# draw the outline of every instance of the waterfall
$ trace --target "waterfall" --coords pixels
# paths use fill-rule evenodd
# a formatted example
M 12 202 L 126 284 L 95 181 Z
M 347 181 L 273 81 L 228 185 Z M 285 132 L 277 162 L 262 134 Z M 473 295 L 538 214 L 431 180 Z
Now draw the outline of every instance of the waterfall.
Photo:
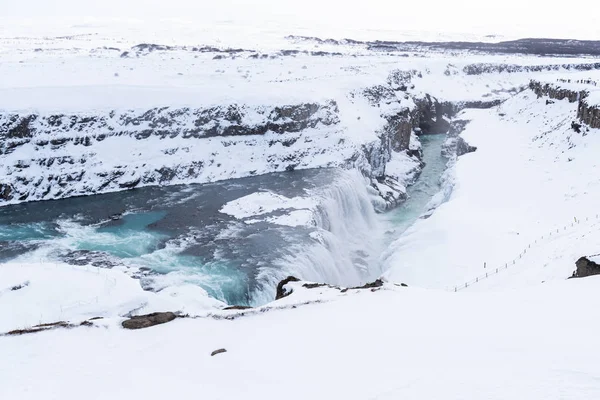
M 280 280 L 290 275 L 309 281 L 319 282 L 348 287 L 360 285 L 379 276 L 382 272 L 376 259 L 381 249 L 383 232 L 373 206 L 372 200 L 367 190 L 368 180 L 357 170 L 331 170 L 336 176 L 330 184 L 310 190 L 308 195 L 317 201 L 318 205 L 313 212 L 315 227 L 309 233 L 310 241 L 298 240 L 275 263 L 276 268 L 260 268 L 257 278 L 264 290 L 255 290 L 252 302 L 258 304 L 273 298 L 273 289 Z

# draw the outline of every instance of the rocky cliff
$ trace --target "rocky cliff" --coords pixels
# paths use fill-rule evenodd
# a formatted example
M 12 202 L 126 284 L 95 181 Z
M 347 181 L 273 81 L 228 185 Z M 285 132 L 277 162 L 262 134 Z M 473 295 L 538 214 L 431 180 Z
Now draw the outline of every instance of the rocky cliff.
M 383 85 L 365 88 L 350 93 L 347 99 L 358 113 L 352 114 L 357 122 L 344 118 L 336 99 L 295 104 L 259 105 L 231 104 L 208 107 L 160 107 L 144 110 L 118 110 L 77 113 L 0 113 L 0 204 L 60 198 L 130 189 L 141 186 L 207 182 L 299 168 L 335 167 L 358 168 L 369 178 L 388 185 L 374 185 L 388 204 L 392 205 L 403 198 L 402 190 L 385 171 L 393 153 L 406 153 L 414 130 L 444 131 L 447 127 L 440 104 L 430 96 L 414 100 L 407 92 L 415 71 L 394 71 Z M 372 140 L 357 139 L 356 131 L 366 126 L 355 126 L 363 116 L 370 121 L 364 136 Z

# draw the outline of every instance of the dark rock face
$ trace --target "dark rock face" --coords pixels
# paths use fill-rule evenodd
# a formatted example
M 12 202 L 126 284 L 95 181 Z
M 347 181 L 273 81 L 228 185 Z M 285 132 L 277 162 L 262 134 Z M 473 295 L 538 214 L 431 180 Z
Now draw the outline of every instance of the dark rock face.
M 446 133 L 450 128 L 450 123 L 444 118 L 445 110 L 443 104 L 439 103 L 438 100 L 428 95 L 423 99 L 416 100 L 417 108 L 417 114 L 414 120 L 419 126 L 414 126 L 420 128 L 421 134 L 439 134 Z
M 576 272 L 575 270 L 571 278 L 581 278 L 589 276 L 598 275 L 600 274 L 600 265 L 590 260 L 586 257 L 581 257 L 576 263 Z
M 281 299 L 290 295 L 293 291 L 287 291 L 284 286 L 291 282 L 298 282 L 299 280 L 298 278 L 291 276 L 290 276 L 285 279 L 279 282 L 278 286 L 277 284 L 276 296 L 275 300 L 277 300 Z
M 568 101 L 572 103 L 578 101 L 583 98 L 584 98 L 589 94 L 585 91 L 574 91 L 562 88 L 560 86 L 547 83 L 544 84 L 540 82 L 531 80 L 529 87 L 538 97 L 547 97 L 558 100 L 568 99 Z
M 12 186 L 7 184 L 0 184 L 0 199 L 6 201 L 10 201 L 13 197 L 12 195 L 13 191 Z
M 460 157 L 461 156 L 469 153 L 477 151 L 477 147 L 469 145 L 463 138 L 459 136 L 456 141 L 456 155 Z
M 600 126 L 600 105 L 589 105 L 584 98 L 579 103 L 577 115 L 580 121 L 588 125 L 589 127 L 598 129 Z
M 159 312 L 146 315 L 138 316 L 131 317 L 131 318 L 122 322 L 123 328 L 128 329 L 136 330 L 137 329 L 142 329 L 165 323 L 172 321 L 177 318 L 177 315 L 171 312 Z
M 14 139 L 24 139 L 50 133 L 60 136 L 48 142 L 37 141 L 37 146 L 42 147 L 50 145 L 54 148 L 59 148 L 70 142 L 74 144 L 88 146 L 97 141 L 102 141 L 111 136 L 132 136 L 141 141 L 155 135 L 162 139 L 178 137 L 189 138 L 206 138 L 220 136 L 262 135 L 269 131 L 278 133 L 297 132 L 323 124 L 327 126 L 339 123 L 337 104 L 333 100 L 323 104 L 309 103 L 277 107 L 258 107 L 254 109 L 234 104 L 200 109 L 163 107 L 151 109 L 141 113 L 131 111 L 118 115 L 113 112 L 107 115 L 56 115 L 40 116 L 36 115 L 0 114 L 0 154 L 6 154 L 10 145 L 18 145 L 29 142 Z M 262 121 L 248 120 L 254 112 L 262 117 Z M 72 133 L 79 133 L 87 135 L 83 138 Z

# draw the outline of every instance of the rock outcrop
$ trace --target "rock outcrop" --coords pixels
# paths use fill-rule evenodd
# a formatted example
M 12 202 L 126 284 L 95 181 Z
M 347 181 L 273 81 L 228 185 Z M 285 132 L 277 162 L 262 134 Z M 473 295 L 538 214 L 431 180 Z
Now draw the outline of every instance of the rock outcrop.
M 588 104 L 587 100 L 584 97 L 579 103 L 577 116 L 579 120 L 587 125 L 592 128 L 600 129 L 600 105 L 596 104 L 592 105 Z
M 569 89 L 564 88 L 559 85 L 548 83 L 544 83 L 537 81 L 531 80 L 529 86 L 529 88 L 539 97 L 548 97 L 552 99 L 560 100 L 567 99 L 570 103 L 576 102 L 588 95 L 588 92 L 584 90 L 576 91 Z
M 288 296 L 293 292 L 292 290 L 288 290 L 284 287 L 289 283 L 292 282 L 296 282 L 301 281 L 297 278 L 292 276 L 290 276 L 278 283 L 276 291 L 276 296 L 275 300 L 278 300 Z
M 600 274 L 600 265 L 590 260 L 586 257 L 581 257 L 576 263 L 576 269 L 573 273 L 572 278 L 581 278 Z
M 126 329 L 136 330 L 138 329 L 142 329 L 165 323 L 172 321 L 177 318 L 177 315 L 172 312 L 156 312 L 158 313 L 147 314 L 149 315 L 134 316 L 122 322 L 122 327 Z

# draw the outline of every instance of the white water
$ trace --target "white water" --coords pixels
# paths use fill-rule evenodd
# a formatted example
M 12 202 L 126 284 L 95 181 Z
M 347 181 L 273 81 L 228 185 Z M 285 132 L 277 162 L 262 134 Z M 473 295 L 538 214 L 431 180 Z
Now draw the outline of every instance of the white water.
M 332 184 L 311 191 L 307 194 L 319 204 L 314 212 L 316 228 L 309 234 L 313 242 L 299 241 L 292 245 L 288 255 L 276 260 L 276 268 L 260 268 L 259 279 L 265 290 L 256 291 L 253 303 L 263 303 L 272 299 L 272 290 L 280 280 L 290 275 L 305 280 L 343 286 L 357 286 L 381 274 L 371 268 L 375 263 L 382 241 L 383 229 L 380 220 L 375 213 L 371 199 L 366 188 L 367 182 L 358 170 L 338 170 Z

